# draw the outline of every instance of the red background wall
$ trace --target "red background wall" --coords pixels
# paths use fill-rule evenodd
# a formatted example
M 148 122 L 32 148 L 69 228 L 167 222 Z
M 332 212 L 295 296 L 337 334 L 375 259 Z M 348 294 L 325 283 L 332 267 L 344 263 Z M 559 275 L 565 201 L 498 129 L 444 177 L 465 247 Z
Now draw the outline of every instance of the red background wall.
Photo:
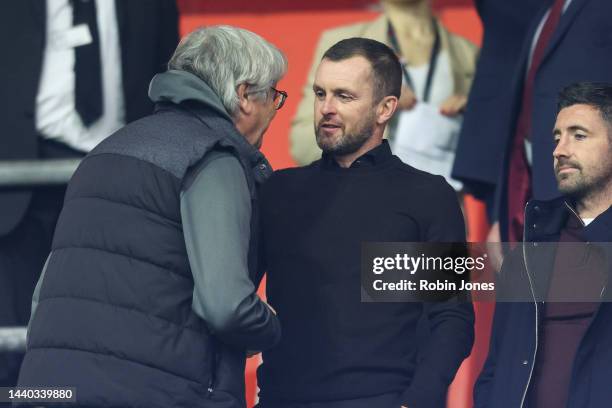
M 275 44 L 286 54 L 289 62 L 289 72 L 276 88 L 288 91 L 289 96 L 286 105 L 278 114 L 266 134 L 262 150 L 276 169 L 295 165 L 289 154 L 288 134 L 291 120 L 296 111 L 319 36 L 323 30 L 337 26 L 354 22 L 374 19 L 379 14 L 376 10 L 377 2 L 370 0 L 335 0 L 331 1 L 313 0 L 302 2 L 287 0 L 248 1 L 242 0 L 178 0 L 181 16 L 181 34 L 185 34 L 202 25 L 227 24 L 237 26 L 253 31 Z M 477 305 L 476 342 L 471 357 L 464 362 L 449 392 L 449 408 L 471 408 L 471 392 L 474 380 L 482 365 L 488 346 L 488 335 L 492 311 L 491 305 Z M 433 6 L 438 16 L 451 31 L 466 37 L 478 45 L 481 41 L 482 29 L 471 0 L 433 0 Z M 482 205 L 469 197 L 466 207 L 468 213 L 469 239 L 473 241 L 483 241 L 486 228 Z M 250 358 L 247 369 L 247 391 L 248 407 L 252 406 L 256 390 L 254 373 L 258 360 Z

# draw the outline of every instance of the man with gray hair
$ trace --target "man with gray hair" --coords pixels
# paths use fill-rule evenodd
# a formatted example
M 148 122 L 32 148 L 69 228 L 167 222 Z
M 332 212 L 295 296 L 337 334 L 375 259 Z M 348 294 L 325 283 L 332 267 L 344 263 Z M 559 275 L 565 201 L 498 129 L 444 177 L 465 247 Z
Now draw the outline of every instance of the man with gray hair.
M 168 71 L 153 78 L 148 93 L 157 106 L 154 114 L 124 127 L 101 143 L 84 159 L 70 182 L 49 257 L 35 293 L 28 335 L 28 349 L 20 374 L 19 387 L 73 388 L 79 407 L 244 407 L 244 366 L 246 351 L 260 351 L 274 346 L 280 338 L 280 326 L 273 310 L 258 297 L 250 276 L 257 259 L 256 188 L 272 171 L 264 156 L 258 151 L 264 132 L 288 95 L 274 88 L 287 71 L 287 59 L 278 49 L 251 31 L 225 26 L 198 29 L 182 40 L 170 62 Z

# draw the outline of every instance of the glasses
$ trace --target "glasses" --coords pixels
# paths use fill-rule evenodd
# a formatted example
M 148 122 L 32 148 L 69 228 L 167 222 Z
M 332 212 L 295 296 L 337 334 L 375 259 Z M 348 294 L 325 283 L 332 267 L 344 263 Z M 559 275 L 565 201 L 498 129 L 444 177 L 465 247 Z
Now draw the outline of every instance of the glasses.
M 273 87 L 269 87 L 274 91 L 273 98 L 274 106 L 276 110 L 280 110 L 283 106 L 288 96 L 287 92 L 278 90 Z

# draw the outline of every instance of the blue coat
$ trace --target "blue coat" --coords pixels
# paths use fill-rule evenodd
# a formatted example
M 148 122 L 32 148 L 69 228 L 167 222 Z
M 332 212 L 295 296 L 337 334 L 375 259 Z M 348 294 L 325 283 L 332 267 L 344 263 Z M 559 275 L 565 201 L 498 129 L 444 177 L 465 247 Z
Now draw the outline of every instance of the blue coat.
M 580 81 L 593 81 L 612 82 L 612 3 L 608 0 L 574 0 L 563 15 L 547 49 L 535 79 L 531 117 L 532 121 L 530 133 L 533 151 L 532 184 L 533 199 L 547 200 L 559 197 L 553 172 L 552 154 L 553 150 L 552 130 L 555 122 L 558 92 L 565 86 Z M 506 219 L 506 195 L 509 154 L 519 113 L 527 65 L 534 34 L 548 7 L 543 7 L 540 12 L 535 13 L 512 76 L 506 78 L 512 83 L 510 94 L 496 106 L 498 112 L 478 114 L 482 131 L 475 131 L 461 140 L 455 166 L 455 174 L 460 178 L 469 176 L 489 187 L 496 182 L 498 207 L 496 214 L 502 222 Z M 500 83 L 490 83 L 490 91 L 496 93 Z M 468 106 L 468 115 L 473 108 Z
M 452 175 L 463 182 L 466 189 L 471 193 L 482 199 L 492 201 L 497 180 L 499 176 L 498 168 L 503 156 L 503 145 L 500 136 L 510 121 L 513 86 L 511 79 L 517 71 L 523 45 L 534 15 L 539 14 L 541 9 L 550 5 L 551 0 L 476 0 L 475 4 L 484 28 L 484 35 L 475 77 L 469 97 L 460 136 Z M 483 120 L 483 118 L 495 118 L 495 120 Z
M 542 302 L 498 303 L 496 307 L 488 357 L 474 389 L 474 408 L 512 408 L 527 407 L 527 389 L 532 379 L 540 325 Z M 612 399 L 612 327 L 612 307 L 609 288 L 602 292 L 602 302 L 581 342 L 574 359 L 567 408 L 598 408 L 610 406 Z M 523 293 L 532 293 L 530 279 L 535 293 L 544 293 L 549 277 L 544 273 L 554 261 L 554 246 L 549 246 L 535 256 L 533 249 L 540 242 L 554 242 L 558 240 L 560 231 L 568 216 L 568 210 L 562 198 L 550 201 L 530 201 L 525 212 L 526 226 L 526 241 L 524 253 L 520 246 L 506 257 L 501 273 L 502 278 L 510 269 L 514 274 L 505 278 L 513 284 L 513 290 L 519 289 Z M 586 240 L 590 242 L 612 242 L 612 206 L 584 229 Z M 612 259 L 609 244 L 606 248 L 608 260 Z M 525 257 L 529 266 L 529 278 L 525 266 Z M 608 278 L 612 271 L 608 262 Z

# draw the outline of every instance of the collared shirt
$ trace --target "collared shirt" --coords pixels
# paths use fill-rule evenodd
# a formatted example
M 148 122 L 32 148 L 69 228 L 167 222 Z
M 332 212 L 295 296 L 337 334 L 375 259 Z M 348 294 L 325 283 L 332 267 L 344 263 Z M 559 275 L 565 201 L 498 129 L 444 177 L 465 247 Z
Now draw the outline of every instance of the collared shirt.
M 124 125 L 125 117 L 119 38 L 115 6 L 115 2 L 96 0 L 97 22 L 100 42 L 103 101 L 103 115 L 89 127 L 84 126 L 75 107 L 75 46 L 84 42 L 82 31 L 72 25 L 73 9 L 69 0 L 46 0 L 47 11 L 46 24 L 46 42 L 43 59 L 43 65 L 36 102 L 36 129 L 44 138 L 56 140 L 80 151 L 87 152 L 112 133 Z
M 354 168 L 373 167 L 383 163 L 393 156 L 388 141 L 383 139 L 381 144 L 365 153 L 354 161 L 349 168 Z M 323 167 L 327 169 L 344 169 L 337 162 L 334 155 L 326 153 L 323 153 L 321 162 Z

